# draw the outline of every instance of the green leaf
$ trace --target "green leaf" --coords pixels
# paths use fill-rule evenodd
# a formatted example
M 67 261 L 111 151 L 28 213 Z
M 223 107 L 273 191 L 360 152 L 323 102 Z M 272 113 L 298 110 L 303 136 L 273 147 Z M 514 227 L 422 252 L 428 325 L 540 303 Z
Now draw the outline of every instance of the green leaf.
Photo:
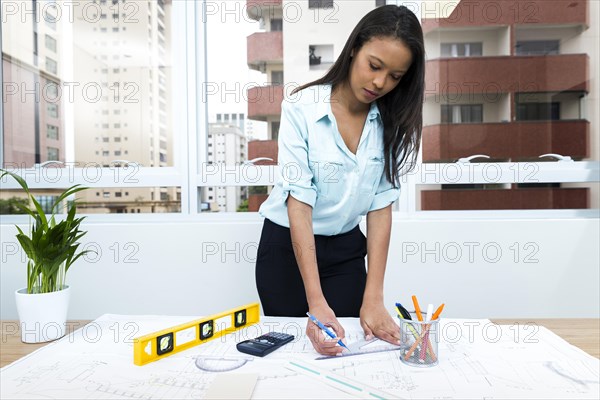
M 80 225 L 85 217 L 76 218 L 77 210 L 77 201 L 73 201 L 68 208 L 67 215 L 59 222 L 56 217 L 58 207 L 66 198 L 87 188 L 80 185 L 75 185 L 63 191 L 52 204 L 50 213 L 46 216 L 40 204 L 31 193 L 24 179 L 13 173 L 0 169 L 0 179 L 6 175 L 12 176 L 25 191 L 33 207 L 19 204 L 19 209 L 31 216 L 33 220 L 29 235 L 17 226 L 18 233 L 16 237 L 28 258 L 27 265 L 27 287 L 29 293 L 38 292 L 43 293 L 57 290 L 59 285 L 63 284 L 66 273 L 70 266 L 82 256 L 92 251 L 84 251 L 77 253 L 80 246 L 79 241 L 87 232 L 80 229 Z

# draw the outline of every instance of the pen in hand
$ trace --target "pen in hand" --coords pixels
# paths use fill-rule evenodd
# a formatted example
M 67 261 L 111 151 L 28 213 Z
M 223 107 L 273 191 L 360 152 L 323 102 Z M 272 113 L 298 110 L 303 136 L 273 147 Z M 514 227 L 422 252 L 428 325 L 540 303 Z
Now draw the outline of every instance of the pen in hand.
M 329 336 L 334 340 L 337 336 L 332 332 L 315 317 L 308 312 L 307 311 L 307 315 L 311 320 L 314 323 L 321 329 Z M 341 339 L 336 342 L 340 345 L 349 351 L 351 350 L 343 343 Z

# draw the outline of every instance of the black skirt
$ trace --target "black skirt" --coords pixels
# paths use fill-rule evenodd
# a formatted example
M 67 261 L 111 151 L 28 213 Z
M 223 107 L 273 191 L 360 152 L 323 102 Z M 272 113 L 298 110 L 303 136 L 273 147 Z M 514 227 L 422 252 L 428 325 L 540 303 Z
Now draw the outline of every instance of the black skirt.
M 269 316 L 305 317 L 308 308 L 305 291 L 299 268 L 297 264 L 291 241 L 290 229 L 276 224 L 265 218 L 258 249 L 255 274 L 257 287 L 264 313 Z M 366 280 L 365 257 L 367 253 L 366 238 L 358 226 L 345 233 L 331 236 L 315 235 L 315 246 L 321 286 L 325 298 L 337 317 L 359 317 Z

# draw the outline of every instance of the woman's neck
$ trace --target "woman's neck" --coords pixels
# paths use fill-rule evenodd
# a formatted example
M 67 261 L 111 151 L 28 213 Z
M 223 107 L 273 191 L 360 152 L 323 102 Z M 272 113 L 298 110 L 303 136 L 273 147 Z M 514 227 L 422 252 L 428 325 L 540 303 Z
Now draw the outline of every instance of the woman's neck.
M 366 113 L 370 109 L 370 105 L 360 102 L 355 96 L 347 82 L 336 85 L 332 90 L 331 99 L 332 103 L 336 103 L 345 111 L 351 114 L 357 115 Z

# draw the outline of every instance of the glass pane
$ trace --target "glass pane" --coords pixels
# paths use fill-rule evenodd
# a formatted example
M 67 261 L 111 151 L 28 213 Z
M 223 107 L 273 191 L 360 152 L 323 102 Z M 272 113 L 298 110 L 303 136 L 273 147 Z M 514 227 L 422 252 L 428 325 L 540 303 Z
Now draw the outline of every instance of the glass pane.
M 5 167 L 31 167 L 37 163 L 54 160 L 82 167 L 92 164 L 110 167 L 117 160 L 131 161 L 145 167 L 173 167 L 175 157 L 172 102 L 185 88 L 174 86 L 172 74 L 172 43 L 177 42 L 172 34 L 173 1 L 92 1 L 64 3 L 58 2 L 24 1 L 13 3 L 17 12 L 3 14 L 2 33 L 4 108 L 3 163 Z M 136 196 L 118 198 L 114 196 L 102 197 L 104 204 L 114 203 L 122 205 L 138 197 L 161 202 L 162 188 L 141 188 L 135 190 Z M 137 207 L 134 203 L 131 208 L 143 212 L 160 212 L 161 207 Z M 98 207 L 99 212 L 112 212 L 122 206 Z M 87 193 L 84 200 L 94 203 L 97 196 Z M 181 207 L 164 206 L 175 210 Z
M 267 141 L 271 130 L 271 122 L 280 120 L 277 112 L 263 113 L 261 102 L 268 102 L 273 107 L 278 107 L 283 91 L 283 77 L 282 58 L 273 62 L 273 57 L 281 57 L 282 32 L 285 22 L 281 12 L 265 14 L 266 18 L 253 18 L 250 14 L 258 10 L 260 6 L 247 6 L 246 1 L 211 2 L 206 14 L 207 32 L 207 70 L 208 80 L 205 85 L 208 105 L 209 120 L 207 136 L 198 140 L 206 143 L 205 152 L 200 152 L 198 169 L 200 173 L 220 177 L 224 180 L 235 175 L 237 179 L 245 179 L 243 166 L 250 158 L 267 157 L 269 155 L 252 153 L 252 142 Z M 248 188 L 237 186 L 199 187 L 200 212 L 229 212 L 246 211 L 248 204 Z M 232 51 L 223 49 L 237 49 Z
M 202 191 L 202 198 L 199 212 L 257 212 L 260 206 L 266 199 L 273 186 L 222 186 L 220 187 L 205 187 Z
M 181 192 L 179 187 L 143 188 L 121 187 L 119 188 L 90 188 L 75 195 L 78 202 L 78 213 L 85 214 L 130 213 L 176 213 L 181 211 Z M 27 204 L 27 199 L 24 195 L 22 190 L 1 190 L 0 195 L 0 214 L 24 214 L 18 207 L 17 203 Z M 47 213 L 50 206 L 63 190 L 33 190 L 31 191 Z M 68 202 L 63 202 L 62 211 Z M 71 201 L 76 198 L 71 198 L 66 201 Z
M 600 68 L 596 49 L 600 47 L 597 23 L 599 3 L 592 1 L 582 1 L 575 7 L 566 7 L 563 1 L 531 3 L 530 15 L 518 12 L 511 2 L 496 2 L 500 18 L 488 18 L 482 8 L 469 14 L 471 3 L 462 1 L 438 9 L 438 16 L 432 8 L 422 19 L 427 57 L 426 90 L 421 159 L 426 163 L 454 162 L 458 159 L 475 155 L 486 155 L 495 161 L 538 161 L 541 155 L 552 153 L 569 156 L 574 160 L 598 160 L 599 125 L 598 88 L 592 84 L 594 71 Z M 465 201 L 455 207 L 476 208 L 494 205 L 493 199 L 505 199 L 498 207 L 533 208 L 597 207 L 600 200 L 597 185 L 581 184 L 582 190 L 572 190 L 572 185 L 562 184 L 558 175 L 556 185 L 527 187 L 516 185 L 500 188 L 488 185 L 465 187 L 443 185 L 419 188 L 430 201 L 435 195 L 438 202 L 434 209 L 450 206 L 451 198 L 464 196 Z M 521 201 L 530 198 L 530 206 Z M 486 196 L 493 196 L 489 203 Z

